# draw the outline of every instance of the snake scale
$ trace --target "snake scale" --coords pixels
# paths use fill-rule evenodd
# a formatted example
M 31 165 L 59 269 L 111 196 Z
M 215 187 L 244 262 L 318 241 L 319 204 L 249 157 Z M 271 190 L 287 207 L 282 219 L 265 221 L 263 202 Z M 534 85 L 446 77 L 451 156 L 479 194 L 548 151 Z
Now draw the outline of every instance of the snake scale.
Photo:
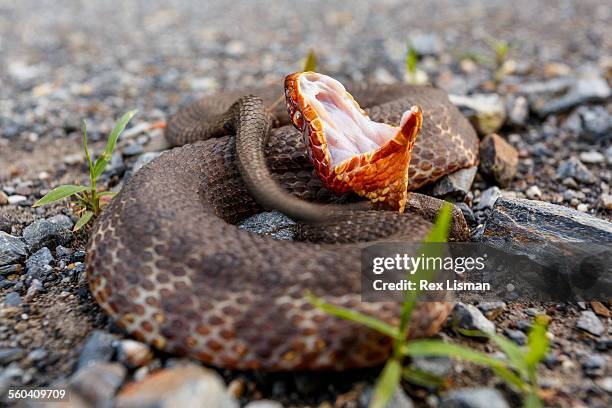
M 133 175 L 95 223 L 87 249 L 87 272 L 91 290 L 98 303 L 125 331 L 163 351 L 193 357 L 215 366 L 238 369 L 287 370 L 337 370 L 378 365 L 386 359 L 391 349 L 390 339 L 370 329 L 328 315 L 313 307 L 304 297 L 306 289 L 326 301 L 369 314 L 392 324 L 397 323 L 401 304 L 389 302 L 361 303 L 360 250 L 376 240 L 419 241 L 432 227 L 429 221 L 437 209 L 428 207 L 428 199 L 416 194 L 404 214 L 388 211 L 346 211 L 343 217 L 323 227 L 304 225 L 303 241 L 283 241 L 241 230 L 235 224 L 262 210 L 246 184 L 240 170 L 259 172 L 262 166 L 248 141 L 266 131 L 269 115 L 263 115 L 259 105 L 272 106 L 284 90 L 279 85 L 251 91 L 260 98 L 245 98 L 243 103 L 232 103 L 247 92 L 226 93 L 202 99 L 182 108 L 169 121 L 165 137 L 177 148 L 167 151 Z M 397 124 L 403 111 L 417 103 L 424 111 L 424 126 L 415 146 L 409 172 L 409 188 L 416 189 L 459 169 L 475 165 L 479 141 L 470 125 L 440 90 L 429 87 L 348 85 L 348 89 L 373 120 Z M 274 124 L 265 146 L 265 162 L 276 184 L 303 202 L 329 202 L 332 198 L 313 174 L 300 133 L 289 125 L 284 107 L 277 107 L 271 114 Z M 410 333 L 413 338 L 432 335 L 443 325 L 452 306 L 446 302 L 422 302 L 415 307 Z M 236 143 L 242 153 L 256 159 L 239 164 Z

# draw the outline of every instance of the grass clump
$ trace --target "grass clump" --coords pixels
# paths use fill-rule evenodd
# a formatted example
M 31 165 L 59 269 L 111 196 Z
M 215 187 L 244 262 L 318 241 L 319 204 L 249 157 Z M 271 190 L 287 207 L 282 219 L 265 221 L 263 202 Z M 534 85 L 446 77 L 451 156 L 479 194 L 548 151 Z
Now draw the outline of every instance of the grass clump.
M 119 137 L 131 119 L 136 114 L 136 110 L 125 113 L 119 120 L 109 136 L 104 152 L 93 162 L 87 146 L 87 135 L 86 122 L 83 120 L 83 143 L 84 151 L 89 170 L 90 178 L 90 185 L 80 185 L 72 184 L 59 186 L 53 189 L 32 206 L 37 207 L 53 203 L 68 198 L 72 198 L 71 206 L 76 214 L 79 218 L 74 228 L 75 232 L 83 227 L 90 221 L 99 215 L 103 206 L 103 197 L 112 197 L 116 193 L 107 191 L 98 191 L 97 181 L 104 171 L 110 161 Z

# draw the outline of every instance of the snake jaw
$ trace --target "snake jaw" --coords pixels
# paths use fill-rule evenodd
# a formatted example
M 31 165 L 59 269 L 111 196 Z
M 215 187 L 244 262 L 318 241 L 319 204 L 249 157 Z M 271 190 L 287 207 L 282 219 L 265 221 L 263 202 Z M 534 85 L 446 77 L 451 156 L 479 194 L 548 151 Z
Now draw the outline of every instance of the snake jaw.
M 296 128 L 302 132 L 308 154 L 317 174 L 328 189 L 339 194 L 352 191 L 368 199 L 380 207 L 403 212 L 407 197 L 408 177 L 408 169 L 413 147 L 423 123 L 423 115 L 420 107 L 414 106 L 402 116 L 399 127 L 372 121 L 341 83 L 327 76 L 312 72 L 299 72 L 287 76 L 285 80 L 285 93 L 289 117 Z

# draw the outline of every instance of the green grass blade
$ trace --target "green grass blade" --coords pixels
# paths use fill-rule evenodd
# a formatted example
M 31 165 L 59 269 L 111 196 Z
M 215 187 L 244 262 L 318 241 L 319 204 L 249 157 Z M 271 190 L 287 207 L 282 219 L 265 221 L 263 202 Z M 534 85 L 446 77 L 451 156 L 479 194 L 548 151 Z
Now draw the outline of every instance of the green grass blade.
M 408 73 L 414 75 L 416 72 L 417 63 L 418 57 L 416 51 L 412 45 L 409 45 L 407 50 L 406 65 L 406 69 Z
M 115 149 L 118 138 L 125 128 L 131 119 L 137 112 L 137 110 L 133 110 L 124 114 L 117 123 L 114 128 L 110 135 L 104 152 L 105 156 L 110 157 Z
M 87 124 L 85 120 L 84 119 L 82 123 L 83 139 L 83 145 L 87 161 L 88 167 L 90 172 L 90 176 L 93 175 L 93 165 L 90 154 L 88 149 L 87 134 Z
M 73 229 L 75 232 L 79 230 L 89 222 L 94 214 L 93 213 L 92 211 L 85 211 L 81 216 L 77 222 Z
M 71 196 L 80 192 L 87 191 L 90 187 L 86 186 L 72 185 L 64 185 L 56 187 L 39 200 L 35 203 L 34 203 L 32 207 L 36 207 L 56 202 Z
M 342 307 L 329 304 L 318 298 L 310 294 L 306 294 L 306 299 L 315 306 L 326 313 L 340 318 L 358 323 L 370 328 L 395 339 L 399 339 L 399 334 L 396 328 L 376 318 Z
M 102 173 L 103 173 L 107 165 L 110 160 L 110 157 L 106 157 L 106 153 L 105 153 L 99 157 L 96 161 L 94 165 L 92 176 L 95 179 L 99 178 Z
M 432 388 L 438 388 L 442 387 L 447 384 L 444 379 L 436 375 L 416 368 L 410 367 L 405 367 L 402 372 L 403 378 L 408 381 L 417 385 Z
M 317 59 L 314 50 L 310 49 L 304 62 L 302 71 L 306 72 L 307 71 L 317 71 Z
M 495 342 L 506 355 L 513 365 L 517 370 L 524 378 L 528 378 L 528 370 L 525 358 L 526 354 L 521 347 L 516 344 L 510 340 L 502 336 L 495 334 L 487 334 L 488 337 Z
M 387 361 L 387 362 L 382 372 L 377 381 L 369 407 L 370 408 L 385 408 L 392 397 L 401 379 L 402 368 L 400 362 L 394 358 Z
M 547 336 L 547 320 L 543 317 L 539 316 L 534 319 L 534 323 L 528 334 L 528 350 L 525 356 L 525 362 L 529 368 L 535 368 L 540 361 L 544 358 L 549 348 L 549 342 Z
M 541 401 L 537 394 L 533 393 L 529 393 L 525 398 L 524 403 L 524 408 L 543 408 L 544 406 Z

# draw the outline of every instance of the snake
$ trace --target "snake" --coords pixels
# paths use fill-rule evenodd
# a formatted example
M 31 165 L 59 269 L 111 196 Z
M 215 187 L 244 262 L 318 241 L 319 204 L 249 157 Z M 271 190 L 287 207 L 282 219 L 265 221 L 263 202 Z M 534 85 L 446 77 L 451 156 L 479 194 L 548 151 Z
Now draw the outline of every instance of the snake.
M 427 236 L 441 200 L 411 192 L 404 213 L 351 207 L 351 199 L 329 193 L 314 173 L 300 132 L 291 124 L 285 107 L 275 103 L 285 90 L 278 84 L 252 89 L 244 89 L 208 96 L 181 107 L 168 121 L 165 137 L 174 148 L 166 151 L 132 175 L 95 222 L 86 249 L 88 285 L 96 301 L 118 326 L 135 338 L 171 354 L 191 357 L 213 366 L 241 370 L 287 371 L 296 370 L 343 370 L 381 365 L 392 352 L 392 339 L 368 327 L 326 314 L 304 295 L 308 292 L 328 303 L 374 317 L 389 324 L 398 325 L 402 305 L 397 302 L 361 302 L 360 256 L 363 249 L 374 242 L 421 241 Z M 423 127 L 414 147 L 407 182 L 411 191 L 427 186 L 444 176 L 477 163 L 478 138 L 467 120 L 449 101 L 445 91 L 424 86 L 347 83 L 347 88 L 372 120 L 398 125 L 403 111 L 418 103 L 423 112 Z M 270 208 L 286 209 L 293 216 L 312 210 L 329 208 L 343 215 L 324 224 L 301 222 L 298 240 L 282 240 L 242 229 L 239 222 Z M 432 336 L 444 325 L 453 305 L 448 301 L 416 303 L 408 332 L 411 338 Z M 454 209 L 453 235 L 465 240 L 467 227 L 459 210 Z

